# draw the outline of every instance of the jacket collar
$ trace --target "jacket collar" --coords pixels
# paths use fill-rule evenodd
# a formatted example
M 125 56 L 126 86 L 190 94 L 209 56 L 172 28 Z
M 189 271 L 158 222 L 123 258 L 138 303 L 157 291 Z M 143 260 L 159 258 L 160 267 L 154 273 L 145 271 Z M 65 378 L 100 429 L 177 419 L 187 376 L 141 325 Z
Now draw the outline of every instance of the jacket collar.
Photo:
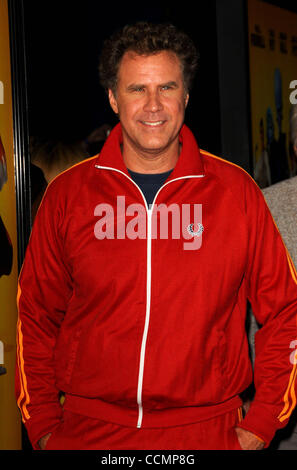
M 181 129 L 179 138 L 182 145 L 182 149 L 177 163 L 168 180 L 194 175 L 204 175 L 204 169 L 202 160 L 196 140 L 189 128 L 184 124 Z M 95 162 L 96 166 L 106 167 L 115 169 L 121 171 L 129 176 L 129 173 L 124 163 L 120 146 L 123 140 L 121 124 L 119 123 L 112 130 Z

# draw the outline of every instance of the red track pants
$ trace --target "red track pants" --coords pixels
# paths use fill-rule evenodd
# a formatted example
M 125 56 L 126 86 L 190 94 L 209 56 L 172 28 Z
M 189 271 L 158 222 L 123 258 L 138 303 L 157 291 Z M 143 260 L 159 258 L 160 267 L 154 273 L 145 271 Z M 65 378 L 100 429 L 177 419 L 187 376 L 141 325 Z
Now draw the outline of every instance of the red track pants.
M 46 445 L 46 450 L 241 450 L 234 427 L 242 418 L 241 407 L 217 417 L 201 422 L 185 425 L 163 428 L 144 428 L 140 429 L 122 426 L 94 419 L 64 410 L 63 420 L 53 432 Z

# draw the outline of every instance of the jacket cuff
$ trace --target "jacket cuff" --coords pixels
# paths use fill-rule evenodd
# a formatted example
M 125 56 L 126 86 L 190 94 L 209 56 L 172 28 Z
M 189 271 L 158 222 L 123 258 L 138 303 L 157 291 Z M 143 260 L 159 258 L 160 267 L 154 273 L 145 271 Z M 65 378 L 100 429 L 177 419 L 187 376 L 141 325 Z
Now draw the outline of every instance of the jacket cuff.
M 265 443 L 265 448 L 267 448 L 272 440 L 277 430 L 284 426 L 276 418 L 274 414 L 272 414 L 271 405 L 253 402 L 250 407 L 245 417 L 237 426 L 250 432 L 254 434 L 257 438 Z
M 59 404 L 55 405 L 51 404 L 39 411 L 34 415 L 33 415 L 24 423 L 27 430 L 28 436 L 34 450 L 40 450 L 38 442 L 42 437 L 51 432 L 60 424 L 63 416 L 63 409 Z

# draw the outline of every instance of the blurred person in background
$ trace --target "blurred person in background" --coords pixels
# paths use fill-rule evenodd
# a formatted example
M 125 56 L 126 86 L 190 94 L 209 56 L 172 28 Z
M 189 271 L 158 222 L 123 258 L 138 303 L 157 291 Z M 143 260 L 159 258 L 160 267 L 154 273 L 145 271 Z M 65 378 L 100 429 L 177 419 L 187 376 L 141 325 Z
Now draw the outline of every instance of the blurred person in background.
M 110 124 L 103 124 L 94 130 L 87 136 L 85 140 L 79 141 L 65 141 L 57 139 L 48 139 L 35 137 L 31 137 L 30 142 L 31 174 L 31 199 L 32 221 L 35 219 L 36 213 L 48 184 L 59 174 L 74 165 L 91 156 L 99 153 L 111 129 Z
M 0 277 L 3 275 L 8 275 L 11 273 L 13 261 L 13 247 L 8 232 L 0 214 Z M 7 171 L 7 167 L 5 150 L 0 135 L 0 191 L 1 191 L 8 178 Z

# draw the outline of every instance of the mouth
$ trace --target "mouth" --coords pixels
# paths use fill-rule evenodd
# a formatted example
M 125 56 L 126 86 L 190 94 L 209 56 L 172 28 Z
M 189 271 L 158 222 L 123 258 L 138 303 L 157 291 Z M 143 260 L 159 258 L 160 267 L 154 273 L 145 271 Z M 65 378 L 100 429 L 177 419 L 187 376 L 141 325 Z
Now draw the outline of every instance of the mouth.
M 162 126 L 166 121 L 164 120 L 161 120 L 157 121 L 140 121 L 142 125 L 152 128 L 154 128 Z

